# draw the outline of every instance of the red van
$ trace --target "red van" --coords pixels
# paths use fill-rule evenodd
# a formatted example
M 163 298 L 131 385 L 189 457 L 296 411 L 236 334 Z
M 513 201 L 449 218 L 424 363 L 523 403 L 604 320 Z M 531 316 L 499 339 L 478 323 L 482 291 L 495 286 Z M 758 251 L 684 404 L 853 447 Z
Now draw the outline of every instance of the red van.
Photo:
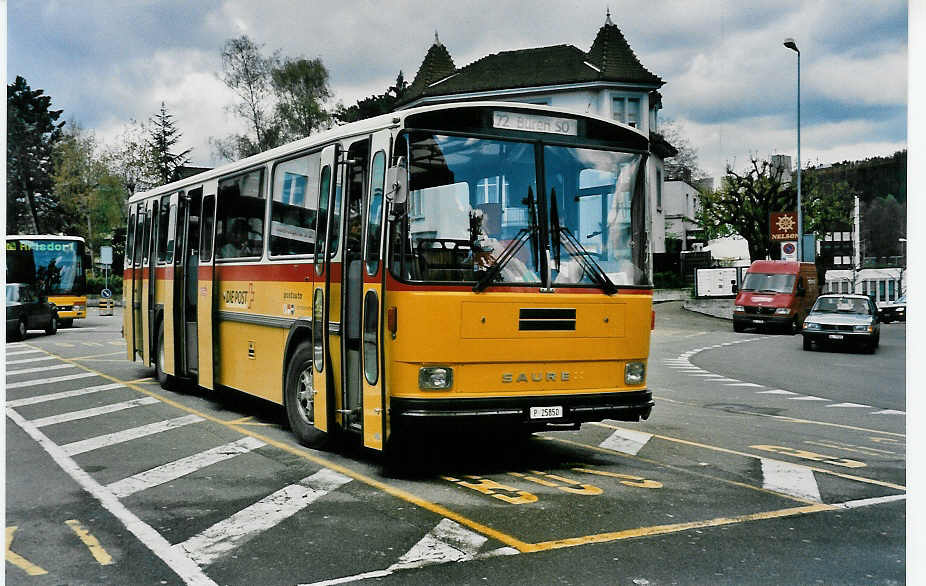
M 733 323 L 735 332 L 743 332 L 747 327 L 764 328 L 777 327 L 793 334 L 801 331 L 803 321 L 809 312 L 819 294 L 819 288 L 816 268 L 813 263 L 801 263 L 793 261 L 754 261 L 748 269 L 734 304 Z

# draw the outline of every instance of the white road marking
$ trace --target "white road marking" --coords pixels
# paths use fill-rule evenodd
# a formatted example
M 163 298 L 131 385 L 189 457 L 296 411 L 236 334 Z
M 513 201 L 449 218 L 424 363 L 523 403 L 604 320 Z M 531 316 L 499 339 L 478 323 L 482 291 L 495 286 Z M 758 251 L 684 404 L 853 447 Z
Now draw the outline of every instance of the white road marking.
M 24 381 L 6 384 L 6 389 L 22 388 L 26 387 L 51 384 L 65 381 L 97 376 L 97 373 L 87 372 L 80 373 L 55 377 L 39 379 L 28 381 Z
M 65 364 L 60 364 L 41 367 L 37 367 L 18 370 L 6 371 L 7 376 L 16 375 L 27 374 L 52 370 L 56 370 L 72 368 L 76 368 L 76 365 L 67 363 Z
M 737 387 L 763 388 L 764 388 L 764 385 L 754 383 L 746 382 L 740 382 L 736 383 L 732 383 L 724 385 L 726 386 Z
M 764 394 L 785 395 L 797 395 L 797 393 L 792 392 L 780 389 L 774 389 L 776 390 L 758 391 L 757 390 L 757 394 Z
M 726 378 L 719 378 L 714 380 L 710 382 L 729 382 L 736 383 L 743 382 L 738 379 Z
M 427 565 L 449 562 L 465 561 L 473 558 L 488 538 L 472 531 L 449 519 L 443 518 L 435 528 L 400 558 L 398 562 L 389 568 L 390 570 L 421 567 Z
M 25 350 L 11 352 L 7 352 L 6 355 L 7 357 L 34 353 L 43 352 L 42 350 L 38 349 L 29 349 Z M 17 346 L 17 348 L 22 348 L 25 346 Z M 6 348 L 10 348 L 9 344 Z
M 822 502 L 818 486 L 812 470 L 806 467 L 776 460 L 761 458 L 761 463 L 763 475 L 763 488 L 777 492 L 816 502 Z
M 201 586 L 215 586 L 214 582 L 204 574 L 196 564 L 180 552 L 175 551 L 163 536 L 150 526 L 142 521 L 130 511 L 113 495 L 92 478 L 89 474 L 82 469 L 55 444 L 37 428 L 12 409 L 6 409 L 7 416 L 42 446 L 55 462 L 85 490 L 100 502 L 102 506 L 121 522 L 126 529 L 134 535 L 169 567 L 186 585 Z
M 159 399 L 152 397 L 143 397 L 137 399 L 76 411 L 46 417 L 38 419 L 32 420 L 33 425 L 37 427 L 43 427 L 51 425 L 93 417 L 104 414 L 120 411 L 139 406 L 159 403 Z
M 877 411 L 870 413 L 873 414 L 889 414 L 906 415 L 905 411 L 886 409 L 884 410 Z
M 802 401 L 820 401 L 829 402 L 829 399 L 813 396 L 798 396 L 796 397 L 789 397 L 788 401 L 789 400 Z
M 68 455 L 72 456 L 104 447 L 140 438 L 205 420 L 197 415 L 188 415 L 177 418 L 158 422 L 122 431 L 86 439 L 61 446 L 62 450 Z
M 881 497 L 876 497 L 834 504 L 831 506 L 849 509 L 880 504 L 907 499 L 907 494 L 900 494 L 898 495 L 892 495 Z
M 185 541 L 174 546 L 175 551 L 184 552 L 201 566 L 207 565 L 258 535 L 297 513 L 321 497 L 349 482 L 351 478 L 329 469 L 323 469 L 295 484 L 285 487 Z
M 641 450 L 651 438 L 652 434 L 632 430 L 622 429 L 617 429 L 609 437 L 599 444 L 599 447 L 613 450 L 632 455 L 636 455 Z
M 42 357 L 14 360 L 10 361 L 9 359 L 6 363 L 8 365 L 13 365 L 43 361 L 52 360 L 58 357 L 51 355 L 47 355 Z
M 247 437 L 240 440 L 216 447 L 206 451 L 162 465 L 109 484 L 106 488 L 113 492 L 116 497 L 122 498 L 143 490 L 149 489 L 182 477 L 211 465 L 254 450 L 267 444 L 255 438 Z
M 89 387 L 81 389 L 31 397 L 6 402 L 7 407 L 17 407 L 51 401 L 87 394 L 124 387 L 121 383 L 108 384 Z
M 477 553 L 487 540 L 486 537 L 470 530 L 449 519 L 444 518 L 437 526 L 416 544 L 394 564 L 384 570 L 378 570 L 352 576 L 317 582 L 309 586 L 330 586 L 372 578 L 386 577 L 397 571 L 431 565 L 452 562 L 463 562 L 475 559 L 481 559 L 503 555 L 517 555 L 518 551 L 511 547 L 504 547 L 481 554 Z
M 853 408 L 871 408 L 870 405 L 851 403 L 839 403 L 837 404 L 832 404 L 825 406 L 828 408 L 832 407 Z

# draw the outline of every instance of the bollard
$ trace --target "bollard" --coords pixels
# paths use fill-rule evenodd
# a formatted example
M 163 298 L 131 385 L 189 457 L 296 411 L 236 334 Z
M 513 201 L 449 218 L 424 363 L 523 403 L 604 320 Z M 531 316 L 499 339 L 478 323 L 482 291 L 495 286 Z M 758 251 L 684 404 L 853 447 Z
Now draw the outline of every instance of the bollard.
M 99 311 L 99 315 L 104 316 L 114 316 L 114 300 L 110 298 L 105 300 L 105 298 L 100 300 Z

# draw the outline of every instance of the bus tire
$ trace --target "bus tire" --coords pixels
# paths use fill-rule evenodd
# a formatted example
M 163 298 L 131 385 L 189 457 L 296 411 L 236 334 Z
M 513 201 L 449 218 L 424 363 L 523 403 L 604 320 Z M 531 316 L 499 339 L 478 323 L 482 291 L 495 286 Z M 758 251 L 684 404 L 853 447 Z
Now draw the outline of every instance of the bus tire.
M 59 322 L 59 326 L 62 328 L 69 328 L 73 326 L 73 318 L 64 318 L 66 319 L 61 319 Z
M 160 322 L 158 329 L 157 343 L 155 365 L 157 379 L 161 387 L 166 390 L 172 390 L 174 386 L 174 378 L 163 370 L 163 364 L 165 360 L 165 352 L 164 333 L 163 322 Z
M 49 323 L 45 330 L 45 335 L 56 335 L 58 328 L 58 319 L 57 314 L 52 314 L 50 318 Z
M 329 435 L 313 426 L 315 419 L 318 415 L 315 411 L 315 391 L 313 381 L 313 368 L 312 364 L 313 352 L 311 344 L 307 342 L 303 342 L 297 347 L 289 361 L 286 373 L 284 393 L 284 406 L 290 428 L 302 444 L 314 448 L 322 448 L 328 445 Z

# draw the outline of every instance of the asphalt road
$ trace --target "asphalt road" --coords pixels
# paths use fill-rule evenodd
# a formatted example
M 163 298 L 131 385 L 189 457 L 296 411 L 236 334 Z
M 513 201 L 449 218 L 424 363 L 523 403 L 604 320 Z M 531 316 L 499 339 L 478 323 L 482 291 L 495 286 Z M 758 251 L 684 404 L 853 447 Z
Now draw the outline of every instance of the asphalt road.
M 648 379 L 657 401 L 648 422 L 586 424 L 580 431 L 537 434 L 527 441 L 478 435 L 428 439 L 417 446 L 418 473 L 400 478 L 385 476 L 377 456 L 353 448 L 322 452 L 301 448 L 283 426 L 279 408 L 239 395 L 163 391 L 151 380 L 152 370 L 125 361 L 118 317 L 93 316 L 77 327 L 47 338 L 37 333 L 6 347 L 6 449 L 7 584 L 324 584 L 373 582 L 391 584 L 894 584 L 905 583 L 905 324 L 886 325 L 878 353 L 802 352 L 799 336 L 734 333 L 728 322 L 686 312 L 670 302 L 657 306 Z

